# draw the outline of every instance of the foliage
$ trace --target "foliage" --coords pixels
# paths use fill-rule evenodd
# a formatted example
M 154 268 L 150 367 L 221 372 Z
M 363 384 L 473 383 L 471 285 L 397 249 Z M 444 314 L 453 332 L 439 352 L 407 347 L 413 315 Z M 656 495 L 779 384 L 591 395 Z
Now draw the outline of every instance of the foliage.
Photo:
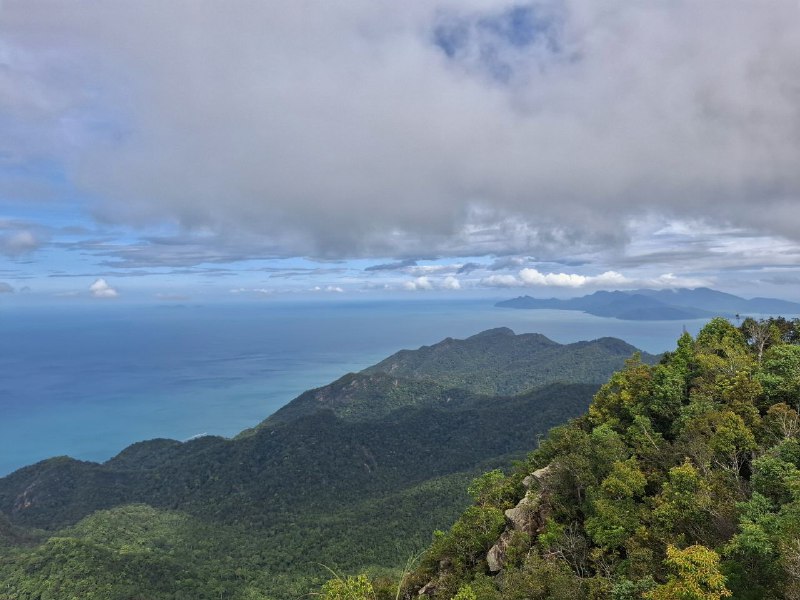
M 349 576 L 344 579 L 338 576 L 330 580 L 323 585 L 320 596 L 322 600 L 374 600 L 375 594 L 373 587 L 366 575 L 362 574 L 357 576 Z
M 416 597 L 421 589 L 434 600 L 566 599 L 621 600 L 800 598 L 800 357 L 796 322 L 754 321 L 747 331 L 715 318 L 693 339 L 686 333 L 657 365 L 634 356 L 601 387 L 556 384 L 512 397 L 478 395 L 464 369 L 442 374 L 462 357 L 473 371 L 480 365 L 475 349 L 522 337 L 500 332 L 471 342 L 472 351 L 452 341 L 391 360 L 413 380 L 379 371 L 345 379 L 313 393 L 291 410 L 234 440 L 207 438 L 183 444 L 162 440 L 136 445 L 103 466 L 57 458 L 22 470 L 0 481 L 0 506 L 10 517 L 0 521 L 7 548 L 0 550 L 0 600 L 230 598 L 236 600 L 298 597 L 316 586 L 323 598 L 395 600 L 398 580 L 403 598 Z M 450 525 L 437 533 L 414 570 L 400 580 L 399 564 L 426 543 L 426 532 Z M 555 426 L 536 449 L 509 471 L 510 459 L 535 444 L 544 427 Z M 359 575 L 328 580 L 319 562 Z M 585 409 L 587 393 L 597 391 L 588 413 L 562 424 Z M 499 573 L 490 570 L 489 551 L 503 560 Z M 49 538 L 28 531 L 20 525 L 47 527 Z M 321 397 L 330 408 L 308 410 Z M 447 384 L 425 378 L 442 375 Z
M 604 338 L 592 341 L 561 345 L 540 334 L 526 334 L 516 335 L 508 328 L 499 328 L 480 333 L 465 340 L 447 339 L 437 344 L 413 351 L 403 350 L 364 371 L 368 374 L 387 374 L 395 377 L 434 381 L 446 387 L 464 389 L 476 393 L 491 395 L 513 395 L 552 383 L 602 383 L 637 349 L 618 339 Z M 647 362 L 654 362 L 655 357 L 643 354 Z
M 657 366 L 632 358 L 599 389 L 587 415 L 555 428 L 506 480 L 490 474 L 484 482 L 490 490 L 516 491 L 516 495 L 500 494 L 503 508 L 527 497 L 529 535 L 521 535 L 509 521 L 494 543 L 504 545 L 506 556 L 500 572 L 490 580 L 496 597 L 486 592 L 486 598 L 588 598 L 622 600 L 800 598 L 800 440 L 800 350 L 797 323 L 777 320 L 747 322 L 747 328 L 736 328 L 723 318 L 712 319 L 695 339 L 684 333 L 675 351 L 665 354 Z M 461 524 L 435 540 L 405 590 L 409 599 L 424 585 L 434 599 L 449 600 L 460 587 L 483 576 L 487 564 L 453 543 L 454 537 L 467 535 Z M 547 476 L 528 490 L 514 486 L 527 475 L 546 466 Z M 480 495 L 479 506 L 486 506 L 486 492 Z
M 701 545 L 694 545 L 682 550 L 670 545 L 666 550 L 667 557 L 665 561 L 673 572 L 669 575 L 666 583 L 649 592 L 645 593 L 644 598 L 651 600 L 719 600 L 724 597 L 728 597 L 732 594 L 725 586 L 725 578 L 719 570 L 719 556 L 713 551 Z
M 327 575 L 319 562 L 350 573 L 365 569 L 378 578 L 394 577 L 407 557 L 418 554 L 429 542 L 431 530 L 449 526 L 468 505 L 467 483 L 482 471 L 509 467 L 550 428 L 586 410 L 596 384 L 553 384 L 513 396 L 484 396 L 467 389 L 451 388 L 427 376 L 400 378 L 382 372 L 350 375 L 296 399 L 278 416 L 232 440 L 206 436 L 182 444 L 171 439 L 136 443 L 102 466 L 61 457 L 27 467 L 0 480 L 0 508 L 12 521 L 0 516 L 0 590 L 14 598 L 36 598 L 55 594 L 86 594 L 93 586 L 108 597 L 133 598 L 137 590 L 149 600 L 184 598 L 283 598 L 299 596 L 322 584 Z M 544 381 L 557 362 L 579 382 L 586 372 L 596 381 L 621 365 L 627 345 L 617 340 L 572 349 L 547 341 L 551 360 L 536 365 L 523 350 L 542 341 L 534 336 L 502 336 L 492 342 L 497 364 L 484 366 L 483 377 L 499 379 L 497 371 L 525 373 L 526 381 Z M 517 495 L 518 483 L 501 488 L 484 485 L 488 503 Z M 447 342 L 438 352 L 445 364 L 458 363 L 460 344 Z M 502 513 L 488 507 L 480 515 L 493 534 L 503 521 Z M 374 588 L 377 597 L 395 598 L 395 584 Z M 522 352 L 512 366 L 507 359 L 516 352 Z M 488 342 L 477 340 L 476 352 Z

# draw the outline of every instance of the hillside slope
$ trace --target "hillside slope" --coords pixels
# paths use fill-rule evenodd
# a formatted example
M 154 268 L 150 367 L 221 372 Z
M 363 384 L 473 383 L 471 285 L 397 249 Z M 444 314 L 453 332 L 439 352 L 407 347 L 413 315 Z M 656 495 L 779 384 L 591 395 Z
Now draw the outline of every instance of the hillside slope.
M 143 585 L 142 569 L 151 569 L 153 556 L 170 548 L 171 561 L 146 590 L 148 599 L 233 597 L 249 589 L 285 597 L 308 590 L 324 572 L 317 562 L 341 568 L 396 567 L 426 544 L 432 529 L 447 526 L 465 506 L 464 484 L 483 469 L 508 465 L 550 428 L 584 412 L 601 378 L 620 367 L 632 348 L 617 339 L 563 346 L 539 336 L 518 336 L 506 330 L 463 341 L 451 340 L 436 346 L 439 362 L 430 368 L 411 351 L 403 353 L 413 366 L 401 376 L 373 368 L 304 394 L 257 427 L 231 440 L 209 436 L 188 441 L 154 440 L 133 445 L 102 465 L 60 457 L 26 467 L 0 480 L 0 509 L 15 525 L 58 531 L 45 545 L 0 560 L 0 577 L 23 590 L 61 589 L 64 595 L 104 598 Z M 571 382 L 513 388 L 521 394 L 479 394 L 473 380 L 434 377 L 447 374 L 446 364 L 457 364 L 465 347 L 475 349 L 490 341 L 497 360 L 481 367 L 488 381 L 500 381 L 506 373 L 526 374 L 518 381 L 557 382 L 552 365 L 572 374 Z M 134 514 L 150 524 L 118 535 L 114 544 L 100 534 L 109 530 L 126 531 L 120 524 Z M 193 554 L 175 546 L 173 539 L 192 539 L 206 550 Z M 233 556 L 238 557 L 235 578 L 224 573 Z M 87 596 L 87 577 L 104 592 Z M 175 580 L 173 570 L 184 566 L 187 580 Z M 536 349 L 546 346 L 548 360 Z M 124 565 L 127 579 L 116 572 Z M 76 558 L 63 564 L 65 553 Z M 589 383 L 574 383 L 586 375 Z M 519 353 L 527 359 L 510 360 Z M 198 595 L 204 585 L 210 592 Z
M 404 597 L 507 599 L 575 598 L 665 600 L 681 598 L 793 599 L 800 597 L 800 388 L 800 321 L 771 320 L 736 329 L 724 319 L 714 319 L 693 339 L 686 333 L 659 365 L 651 366 L 632 360 L 597 392 L 588 414 L 554 429 L 538 448 L 510 475 L 489 471 L 470 486 L 474 502 L 447 532 L 437 536 L 416 570 L 404 581 Z
M 442 385 L 490 395 L 513 395 L 550 383 L 602 383 L 621 361 L 631 356 L 638 349 L 614 337 L 561 345 L 540 334 L 516 334 L 509 328 L 499 328 L 486 331 L 464 340 L 447 339 L 437 344 L 412 351 L 403 350 L 367 369 L 364 373 L 385 373 L 393 376 L 433 381 Z M 641 358 L 646 362 L 653 362 L 657 358 L 644 352 Z

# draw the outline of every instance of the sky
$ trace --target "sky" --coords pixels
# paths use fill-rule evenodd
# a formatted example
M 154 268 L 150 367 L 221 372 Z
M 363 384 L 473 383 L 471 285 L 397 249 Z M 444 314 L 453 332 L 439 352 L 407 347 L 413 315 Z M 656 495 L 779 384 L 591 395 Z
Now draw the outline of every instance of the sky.
M 344 3 L 315 0 L 125 0 L 0 0 L 0 306 L 32 303 L 213 301 L 238 299 L 460 296 L 577 296 L 600 289 L 710 287 L 744 295 L 800 300 L 800 3 L 796 0 L 656 0 L 649 2 L 578 0 L 349 0 Z

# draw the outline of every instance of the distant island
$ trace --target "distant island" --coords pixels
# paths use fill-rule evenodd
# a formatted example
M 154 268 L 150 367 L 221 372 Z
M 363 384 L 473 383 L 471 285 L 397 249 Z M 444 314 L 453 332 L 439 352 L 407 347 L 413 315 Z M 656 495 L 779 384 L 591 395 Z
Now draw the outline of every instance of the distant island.
M 497 307 L 521 309 L 551 309 L 581 311 L 597 316 L 615 318 L 623 320 L 681 320 L 710 318 L 716 316 L 733 317 L 737 315 L 790 314 L 800 314 L 800 303 L 770 298 L 757 298 L 747 299 L 708 288 L 703 287 L 694 289 L 683 288 L 662 290 L 646 289 L 627 291 L 600 291 L 577 298 L 565 299 L 550 298 L 545 300 L 526 295 L 497 303 Z

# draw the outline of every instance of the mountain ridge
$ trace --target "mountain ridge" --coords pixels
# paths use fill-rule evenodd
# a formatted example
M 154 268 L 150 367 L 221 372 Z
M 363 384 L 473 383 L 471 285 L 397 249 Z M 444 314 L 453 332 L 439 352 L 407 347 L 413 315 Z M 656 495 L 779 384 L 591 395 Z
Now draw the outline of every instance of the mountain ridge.
M 770 298 L 758 298 L 747 299 L 705 287 L 657 290 L 653 289 L 640 289 L 628 291 L 599 291 L 579 297 L 567 299 L 550 298 L 546 299 L 536 298 L 526 295 L 496 303 L 496 307 L 522 309 L 549 309 L 581 311 L 597 316 L 615 318 L 622 320 L 689 320 L 721 316 L 732 318 L 740 314 L 800 314 L 800 303 Z
M 114 522 L 134 514 L 153 520 L 152 529 L 174 527 L 174 519 L 162 511 L 178 511 L 222 538 L 241 536 L 240 527 L 259 537 L 244 543 L 258 559 L 240 557 L 259 586 L 285 598 L 300 580 L 313 587 L 319 561 L 353 569 L 368 564 L 389 568 L 426 544 L 431 530 L 447 526 L 467 502 L 463 490 L 470 478 L 488 467 L 506 466 L 523 455 L 549 428 L 584 412 L 600 383 L 623 364 L 635 348 L 613 337 L 563 346 L 544 337 L 497 328 L 463 340 L 448 339 L 431 346 L 405 352 L 391 375 L 379 369 L 348 374 L 327 386 L 306 392 L 257 426 L 232 439 L 206 436 L 183 442 L 161 438 L 133 444 L 102 464 L 58 457 L 30 465 L 0 479 L 0 509 L 15 527 L 48 529 L 51 539 L 74 539 L 75 548 L 85 548 L 85 531 L 117 527 Z M 61 555 L 60 545 L 47 542 L 15 560 L 50 561 Z M 482 357 L 488 384 L 467 377 L 475 366 L 451 372 L 450 365 Z M 223 563 L 230 544 L 211 540 L 207 568 Z M 512 374 L 517 380 L 512 394 L 497 394 L 496 383 Z M 99 555 L 118 565 L 120 550 L 103 542 Z M 419 361 L 415 352 L 435 352 L 438 362 Z M 432 514 L 420 515 L 416 507 L 423 496 Z M 6 576 L 24 581 L 30 565 Z M 127 510 L 125 506 L 147 504 L 155 511 Z M 380 530 L 388 519 L 398 527 L 390 533 Z M 581 382 L 559 383 L 559 372 Z M 528 359 L 519 360 L 520 346 L 530 348 Z M 164 598 L 161 588 L 149 590 L 151 598 Z M 370 536 L 370 544 L 362 544 L 353 536 Z M 86 528 L 69 529 L 88 518 Z M 223 584 L 233 590 L 240 583 L 229 581 Z M 392 516 L 397 511 L 406 516 L 402 521 Z M 269 573 L 277 583 L 262 581 Z

